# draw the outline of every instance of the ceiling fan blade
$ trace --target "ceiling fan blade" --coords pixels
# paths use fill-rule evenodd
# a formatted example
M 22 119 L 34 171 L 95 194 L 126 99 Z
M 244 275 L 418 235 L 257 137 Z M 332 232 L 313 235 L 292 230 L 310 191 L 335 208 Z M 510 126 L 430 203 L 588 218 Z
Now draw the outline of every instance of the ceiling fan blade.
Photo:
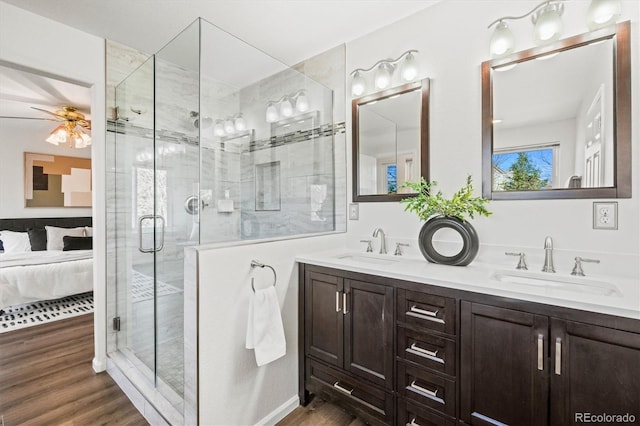
M 30 108 L 55 116 L 58 120 L 59 121 L 65 121 L 67 120 L 63 117 L 62 117 L 56 113 L 43 109 L 31 106 L 33 107 Z
M 0 118 L 12 119 L 16 119 L 35 120 L 56 121 L 61 121 L 51 118 L 29 117 L 6 116 L 0 116 Z

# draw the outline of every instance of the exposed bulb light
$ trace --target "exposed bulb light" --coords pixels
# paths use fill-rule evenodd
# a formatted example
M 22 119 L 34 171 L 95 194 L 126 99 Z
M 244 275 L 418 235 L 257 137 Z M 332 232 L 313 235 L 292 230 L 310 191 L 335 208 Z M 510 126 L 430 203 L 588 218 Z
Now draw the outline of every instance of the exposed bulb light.
M 299 112 L 304 112 L 308 111 L 309 107 L 309 101 L 304 91 L 300 91 L 296 99 L 296 110 Z
M 352 90 L 352 95 L 358 97 L 364 94 L 366 89 L 366 83 L 364 78 L 359 71 L 356 71 L 353 77 L 351 86 Z
M 267 106 L 266 113 L 266 121 L 270 123 L 272 123 L 278 120 L 279 118 L 279 114 L 277 109 L 273 102 L 269 102 Z
M 221 120 L 217 120 L 215 125 L 214 128 L 214 133 L 215 135 L 220 137 L 225 135 L 225 133 L 224 122 Z
M 375 87 L 379 89 L 386 89 L 391 85 L 391 81 L 393 69 L 392 66 L 387 63 L 382 63 L 376 71 L 374 79 Z
M 417 77 L 419 68 L 416 58 L 410 50 L 401 66 L 401 74 L 402 78 L 406 81 L 412 81 Z
M 532 16 L 532 20 L 535 26 L 534 29 L 534 38 L 536 43 L 540 45 L 550 43 L 559 39 L 562 33 L 563 25 L 561 15 L 564 9 L 562 3 L 549 3 L 537 13 Z
M 513 52 L 515 44 L 515 39 L 506 22 L 502 21 L 499 21 L 491 38 L 490 45 L 490 52 L 493 57 L 505 56 Z
M 242 114 L 238 114 L 234 121 L 234 126 L 236 131 L 241 132 L 246 130 L 246 123 L 243 117 L 242 118 Z
M 621 4 L 620 0 L 592 0 L 587 13 L 587 21 L 588 27 L 592 30 L 602 28 L 615 23 L 618 18 L 621 14 Z
M 293 113 L 293 106 L 291 100 L 287 97 L 286 96 L 282 102 L 281 101 L 280 108 L 280 112 L 281 116 L 286 117 L 291 117 Z

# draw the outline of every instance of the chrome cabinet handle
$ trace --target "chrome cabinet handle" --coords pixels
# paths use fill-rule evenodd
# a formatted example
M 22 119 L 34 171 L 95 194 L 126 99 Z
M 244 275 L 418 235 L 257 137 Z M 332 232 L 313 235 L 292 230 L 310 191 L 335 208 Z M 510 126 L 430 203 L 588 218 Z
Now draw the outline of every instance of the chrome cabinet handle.
M 425 388 L 416 384 L 416 383 L 415 379 L 409 386 L 409 387 L 427 394 L 431 396 L 435 397 L 437 396 L 438 388 L 434 391 Z
M 437 355 L 438 351 L 431 351 L 420 347 L 413 343 L 412 345 L 411 343 L 410 349 L 427 355 L 433 357 L 437 357 Z
M 410 309 L 411 312 L 417 313 L 423 315 L 424 315 L 430 316 L 435 318 L 439 311 L 438 310 L 434 311 L 422 310 L 424 309 L 417 308 L 416 304 L 415 306 L 414 304 Z
M 340 312 L 341 308 L 340 307 L 340 292 L 338 291 L 336 291 L 336 312 Z
M 333 384 L 333 387 L 342 392 L 346 394 L 351 395 L 354 390 L 354 389 L 349 390 L 339 385 L 339 381 L 338 381 Z
M 349 313 L 347 307 L 347 293 L 345 292 L 343 292 L 343 314 L 345 315 Z
M 557 339 L 556 337 L 555 348 L 555 374 L 557 375 L 561 375 L 561 371 L 562 367 L 561 365 L 562 355 L 561 356 L 562 348 L 562 341 L 560 337 L 558 337 Z
M 543 370 L 544 368 L 544 356 L 543 358 L 544 350 L 544 336 L 541 334 L 539 334 L 537 340 L 537 366 L 538 370 Z

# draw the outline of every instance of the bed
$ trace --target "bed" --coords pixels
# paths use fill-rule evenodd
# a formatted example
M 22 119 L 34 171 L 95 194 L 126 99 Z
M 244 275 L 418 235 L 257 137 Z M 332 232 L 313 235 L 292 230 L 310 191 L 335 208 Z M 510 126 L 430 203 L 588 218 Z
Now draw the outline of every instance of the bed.
M 0 219 L 0 239 L 3 243 L 4 252 L 0 253 L 0 310 L 14 305 L 58 298 L 93 290 L 93 268 L 91 244 L 92 225 L 91 217 L 78 217 L 76 218 L 36 218 Z M 28 247 L 21 246 L 14 241 L 23 241 L 26 233 Z M 38 251 L 30 251 L 31 248 Z

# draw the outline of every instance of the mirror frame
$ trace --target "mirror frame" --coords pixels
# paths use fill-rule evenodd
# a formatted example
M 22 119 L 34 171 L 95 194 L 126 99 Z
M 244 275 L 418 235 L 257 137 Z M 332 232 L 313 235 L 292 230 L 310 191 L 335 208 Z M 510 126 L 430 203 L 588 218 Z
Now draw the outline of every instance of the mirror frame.
M 566 38 L 548 46 L 533 48 L 516 53 L 508 57 L 482 62 L 482 167 L 483 173 L 482 192 L 484 198 L 496 200 L 535 199 L 621 198 L 630 198 L 632 194 L 631 117 L 631 65 L 630 42 L 630 22 L 626 21 L 611 27 Z M 609 187 L 541 190 L 535 191 L 493 191 L 492 172 L 493 137 L 493 67 L 514 64 L 555 52 L 560 52 L 606 39 L 612 39 L 614 44 L 613 64 L 615 89 L 613 106 L 615 119 L 614 132 L 614 187 Z
M 421 80 L 358 98 L 352 100 L 352 198 L 353 202 L 397 202 L 405 198 L 417 196 L 416 193 L 376 194 L 362 195 L 358 194 L 359 182 L 359 106 L 417 90 L 421 90 L 420 135 L 420 173 L 428 182 L 429 178 L 429 100 L 430 80 L 427 78 Z

